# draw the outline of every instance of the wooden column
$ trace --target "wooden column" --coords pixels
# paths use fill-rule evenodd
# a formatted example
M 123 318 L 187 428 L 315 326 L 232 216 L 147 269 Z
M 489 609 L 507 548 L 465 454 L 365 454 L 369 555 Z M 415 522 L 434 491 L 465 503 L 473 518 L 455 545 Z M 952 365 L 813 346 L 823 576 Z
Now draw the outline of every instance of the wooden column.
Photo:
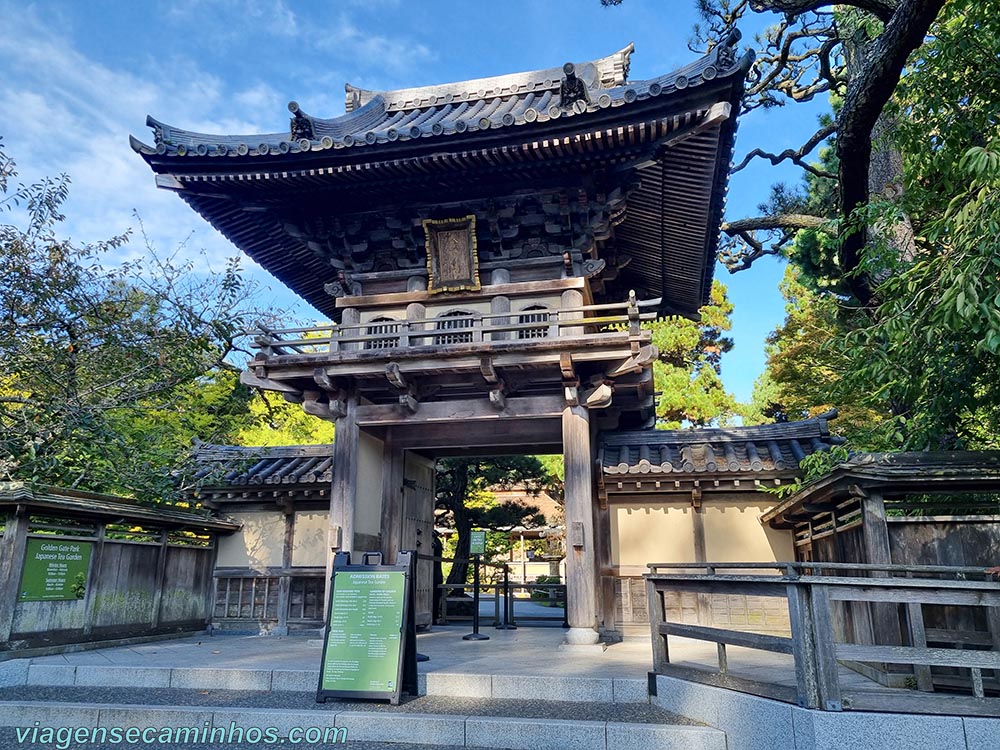
M 283 507 L 284 531 L 282 553 L 282 568 L 279 579 L 277 626 L 271 631 L 275 635 L 286 635 L 288 631 L 288 621 L 291 597 L 292 557 L 294 546 L 294 509 L 290 500 Z
M 621 637 L 617 630 L 615 598 L 615 576 L 611 574 L 612 565 L 610 519 L 610 512 L 606 503 L 594 509 L 596 564 L 598 587 L 597 607 L 598 611 L 598 625 L 602 634 L 606 634 L 616 640 Z M 631 585 L 631 579 L 622 578 L 623 591 Z
M 862 527 L 867 563 L 874 565 L 883 564 L 888 565 L 892 563 L 886 512 L 882 494 L 878 490 L 858 491 L 854 494 L 861 494 L 860 503 L 862 518 Z M 881 645 L 901 645 L 900 619 L 897 605 L 873 603 L 870 605 L 874 642 Z M 889 577 L 888 571 L 877 571 L 872 573 L 872 577 Z
M 156 581 L 153 596 L 151 623 L 153 630 L 159 626 L 161 618 L 161 607 L 164 590 L 169 537 L 169 531 L 165 529 L 160 529 L 160 544 L 157 557 Z M 90 627 L 92 623 L 88 620 L 85 627 Z M 99 544 L 103 547 L 103 533 Z M 101 524 L 100 531 L 104 531 L 105 525 Z M 94 578 L 95 582 L 97 577 L 95 572 Z M 94 566 L 93 559 L 90 565 Z
M 383 455 L 383 477 L 381 527 L 381 550 L 384 561 L 391 564 L 395 562 L 401 544 L 403 517 L 403 489 L 404 451 L 393 444 L 391 431 L 384 442 Z
M 580 406 L 565 406 L 562 417 L 562 424 L 565 470 L 564 500 L 567 546 L 567 618 L 570 628 L 566 634 L 566 644 L 593 644 L 598 642 L 596 604 L 597 588 L 593 509 L 593 490 L 591 436 L 588 410 Z
M 491 307 L 491 313 L 509 313 L 511 309 L 510 297 L 499 295 L 490 299 Z M 490 341 L 505 340 L 518 337 L 510 331 L 501 331 L 499 332 L 490 332 Z M 499 317 L 490 319 L 490 325 L 495 326 L 501 326 L 508 325 L 511 321 L 513 317 Z
M 352 552 L 354 547 L 354 519 L 357 481 L 359 430 L 357 424 L 357 395 L 351 392 L 345 399 L 346 414 L 335 421 L 335 436 L 332 467 L 333 477 L 331 489 L 326 576 L 324 603 L 328 606 L 333 562 L 331 550 Z
M 0 588 L 0 644 L 9 642 L 17 600 L 25 554 L 29 518 L 26 509 L 19 505 L 16 510 L 7 514 L 5 533 L 0 542 L 0 581 L 5 582 Z

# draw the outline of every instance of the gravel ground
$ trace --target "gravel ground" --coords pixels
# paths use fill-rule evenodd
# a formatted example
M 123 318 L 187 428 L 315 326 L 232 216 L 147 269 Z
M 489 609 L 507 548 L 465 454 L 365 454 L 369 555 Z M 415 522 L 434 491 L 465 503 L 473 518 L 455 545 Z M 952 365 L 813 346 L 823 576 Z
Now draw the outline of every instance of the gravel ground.
M 0 689 L 0 701 L 30 701 L 44 703 L 97 703 L 124 707 L 129 705 L 196 706 L 329 711 L 365 711 L 408 712 L 435 714 L 488 716 L 672 724 L 695 724 L 691 721 L 648 704 L 619 704 L 521 700 L 478 699 L 429 696 L 408 699 L 396 707 L 380 702 L 333 701 L 323 704 L 316 703 L 314 693 L 146 688 L 57 687 L 19 686 Z

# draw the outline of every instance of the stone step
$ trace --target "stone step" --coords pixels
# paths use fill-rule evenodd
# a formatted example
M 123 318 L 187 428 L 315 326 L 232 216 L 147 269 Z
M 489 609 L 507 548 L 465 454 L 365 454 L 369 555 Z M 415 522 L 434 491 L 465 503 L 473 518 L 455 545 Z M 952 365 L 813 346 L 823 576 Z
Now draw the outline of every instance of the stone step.
M 292 728 L 345 729 L 348 741 L 517 750 L 653 750 L 726 750 L 725 733 L 689 721 L 650 705 L 530 700 L 475 699 L 425 696 L 392 707 L 384 703 L 334 702 L 317 705 L 311 693 L 173 689 L 169 688 L 33 687 L 0 688 L 0 727 L 50 727 L 189 728 L 210 732 L 212 728 L 227 732 L 227 741 L 235 738 L 238 730 L 274 728 L 284 738 Z
M 319 670 L 139 667 L 103 665 L 21 664 L 6 662 L 6 680 L 0 679 L 0 686 L 21 684 L 38 686 L 212 689 L 284 692 L 307 692 L 317 690 Z M 646 679 L 484 674 L 432 671 L 417 675 L 419 695 L 496 699 L 533 699 L 576 702 L 648 703 L 648 684 Z

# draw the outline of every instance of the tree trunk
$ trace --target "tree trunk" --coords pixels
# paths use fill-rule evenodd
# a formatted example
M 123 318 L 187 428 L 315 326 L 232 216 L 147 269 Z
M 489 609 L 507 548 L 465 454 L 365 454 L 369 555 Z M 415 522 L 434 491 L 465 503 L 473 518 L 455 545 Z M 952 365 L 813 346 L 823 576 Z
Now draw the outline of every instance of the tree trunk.
M 472 527 L 472 520 L 461 502 L 453 510 L 453 516 L 457 541 L 454 558 L 469 559 L 470 535 Z M 469 565 L 465 562 L 454 562 L 450 571 L 446 583 L 450 584 L 465 584 L 467 581 Z

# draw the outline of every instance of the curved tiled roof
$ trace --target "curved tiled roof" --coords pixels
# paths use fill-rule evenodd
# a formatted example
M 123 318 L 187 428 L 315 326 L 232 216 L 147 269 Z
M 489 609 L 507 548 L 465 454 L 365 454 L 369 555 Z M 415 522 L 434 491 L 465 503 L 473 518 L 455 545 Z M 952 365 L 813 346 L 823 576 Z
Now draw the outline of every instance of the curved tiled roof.
M 194 461 L 199 467 L 193 477 L 209 487 L 243 488 L 248 486 L 258 490 L 261 485 L 276 485 L 326 483 L 332 482 L 332 464 L 333 446 L 328 444 L 303 446 L 257 447 L 224 446 L 198 443 L 194 452 Z
M 827 420 L 837 415 L 835 411 L 817 418 L 801 421 L 742 427 L 677 430 L 653 430 L 605 433 L 601 439 L 600 460 L 603 473 L 608 478 L 649 474 L 658 475 L 670 474 L 672 480 L 687 475 L 781 475 L 794 476 L 802 459 L 815 452 L 826 450 L 844 440 L 829 433 Z
M 388 92 L 380 92 L 363 89 L 346 84 L 346 111 L 351 112 L 366 104 L 379 95 L 383 98 L 389 111 L 399 111 L 478 99 L 497 98 L 542 91 L 558 91 L 564 74 L 564 67 L 555 67 L 536 71 L 483 78 L 432 86 L 402 89 Z M 630 57 L 635 47 L 631 43 L 624 48 L 603 58 L 589 62 L 575 64 L 576 75 L 590 88 L 608 89 L 625 85 L 630 65 Z
M 295 138 L 290 132 L 263 134 L 229 135 L 206 134 L 178 128 L 148 117 L 146 124 L 154 130 L 154 146 L 131 137 L 132 148 L 145 156 L 257 157 L 369 146 L 423 138 L 446 137 L 481 131 L 524 126 L 565 117 L 573 117 L 656 98 L 745 71 L 750 58 L 737 59 L 731 48 L 739 38 L 736 34 L 707 55 L 671 73 L 649 80 L 626 83 L 631 45 L 601 60 L 530 72 L 428 87 L 374 93 L 347 85 L 349 112 L 339 117 L 326 119 L 304 114 L 296 102 L 289 102 L 289 109 L 312 135 Z M 572 67 L 586 88 L 587 98 L 563 105 L 560 94 L 567 67 Z

